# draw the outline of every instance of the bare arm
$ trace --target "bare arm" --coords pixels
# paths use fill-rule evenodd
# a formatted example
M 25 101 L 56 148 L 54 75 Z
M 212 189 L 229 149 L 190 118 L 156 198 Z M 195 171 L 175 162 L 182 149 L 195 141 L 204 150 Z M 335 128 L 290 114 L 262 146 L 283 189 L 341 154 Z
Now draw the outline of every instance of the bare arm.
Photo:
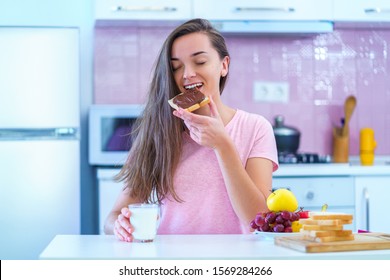
M 127 206 L 132 203 L 136 203 L 141 202 L 130 197 L 128 189 L 124 189 L 119 195 L 112 209 L 108 215 L 105 221 L 104 230 L 105 234 L 114 234 L 119 239 L 123 241 L 132 241 L 132 236 L 131 234 L 133 230 L 129 219 L 131 214 Z
M 257 213 L 267 211 L 266 200 L 272 187 L 272 175 L 273 165 L 270 160 L 263 158 L 252 158 L 248 159 L 246 167 L 242 166 L 241 161 L 232 143 L 228 143 L 215 149 L 216 154 L 222 171 L 228 194 L 234 210 L 242 222 L 249 225 L 250 221 L 255 217 Z

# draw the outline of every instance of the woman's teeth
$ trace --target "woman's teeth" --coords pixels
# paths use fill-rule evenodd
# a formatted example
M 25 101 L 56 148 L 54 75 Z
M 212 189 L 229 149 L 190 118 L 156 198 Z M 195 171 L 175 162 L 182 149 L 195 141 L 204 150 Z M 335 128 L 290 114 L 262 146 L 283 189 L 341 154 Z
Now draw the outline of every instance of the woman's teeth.
M 196 84 L 194 84 L 187 86 L 183 87 L 188 90 L 189 89 L 198 88 L 196 87 L 200 87 L 203 85 L 200 83 Z

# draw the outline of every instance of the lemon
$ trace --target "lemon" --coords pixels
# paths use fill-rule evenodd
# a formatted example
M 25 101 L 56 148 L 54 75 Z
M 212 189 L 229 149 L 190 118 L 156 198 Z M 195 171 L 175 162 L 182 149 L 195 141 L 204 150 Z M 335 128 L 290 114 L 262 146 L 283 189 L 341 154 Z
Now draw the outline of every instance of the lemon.
M 294 194 L 289 190 L 284 188 L 281 188 L 276 190 L 269 195 L 267 199 L 267 206 L 270 211 L 278 212 L 281 211 L 285 211 L 294 212 L 298 207 L 298 202 Z

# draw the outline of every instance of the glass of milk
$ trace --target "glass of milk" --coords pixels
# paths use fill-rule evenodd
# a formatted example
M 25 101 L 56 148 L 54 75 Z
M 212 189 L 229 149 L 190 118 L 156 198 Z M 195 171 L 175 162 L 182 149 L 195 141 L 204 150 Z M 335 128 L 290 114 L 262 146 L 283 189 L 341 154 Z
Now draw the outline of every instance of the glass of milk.
M 134 228 L 134 232 L 132 233 L 135 242 L 152 242 L 156 235 L 160 217 L 160 206 L 157 204 L 137 203 L 139 204 L 133 204 L 127 205 L 131 213 L 130 216 L 130 222 Z

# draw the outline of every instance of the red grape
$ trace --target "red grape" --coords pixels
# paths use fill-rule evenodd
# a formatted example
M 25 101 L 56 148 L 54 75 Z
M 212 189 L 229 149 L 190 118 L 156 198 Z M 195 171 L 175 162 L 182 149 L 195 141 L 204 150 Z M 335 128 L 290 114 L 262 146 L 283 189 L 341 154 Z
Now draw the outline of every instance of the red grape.
M 260 230 L 264 232 L 266 232 L 270 231 L 271 228 L 270 228 L 269 224 L 265 223 L 264 225 L 260 227 Z
M 285 228 L 284 227 L 282 224 L 277 224 L 273 227 L 273 231 L 276 232 L 283 232 Z
M 277 215 L 276 219 L 275 220 L 276 223 L 279 224 L 283 224 L 285 221 L 281 215 Z
M 255 222 L 256 221 L 251 221 L 250 226 L 252 229 L 257 229 L 258 227 Z
M 282 224 L 286 227 L 291 227 L 292 223 L 290 220 L 287 220 Z
M 292 213 L 291 221 L 294 222 L 292 221 L 297 221 L 301 218 L 300 217 L 299 213 L 295 212 Z
M 290 227 L 286 227 L 284 228 L 284 232 L 292 232 L 293 231 L 291 225 Z
M 274 223 L 276 218 L 276 214 L 274 212 L 270 212 L 266 215 L 265 220 L 265 222 L 269 224 L 270 224 Z
M 291 220 L 292 216 L 292 213 L 288 211 L 282 211 L 280 215 L 284 218 L 283 219 L 287 220 Z
M 256 216 L 254 221 L 257 226 L 261 226 L 265 223 L 265 219 L 262 215 L 258 215 Z

